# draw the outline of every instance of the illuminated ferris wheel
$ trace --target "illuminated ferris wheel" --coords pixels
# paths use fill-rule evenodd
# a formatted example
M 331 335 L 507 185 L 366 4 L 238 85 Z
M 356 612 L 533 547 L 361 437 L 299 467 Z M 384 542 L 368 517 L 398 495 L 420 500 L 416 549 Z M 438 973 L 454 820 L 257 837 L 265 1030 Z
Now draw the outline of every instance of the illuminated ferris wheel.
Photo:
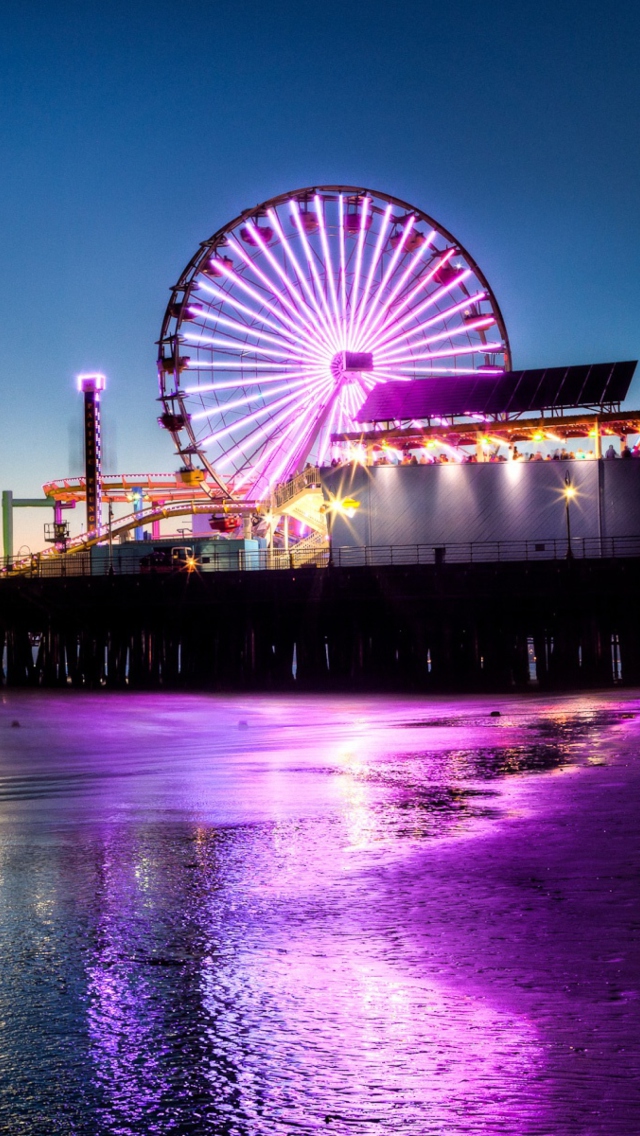
M 331 435 L 359 429 L 354 418 L 367 395 L 376 383 L 482 372 L 499 373 L 511 366 L 507 333 L 496 299 L 479 267 L 451 234 L 420 210 L 386 194 L 355 187 L 324 186 L 287 193 L 245 212 L 201 245 L 174 287 L 161 329 L 159 363 L 162 425 L 171 432 L 186 468 L 195 468 L 198 460 L 224 492 L 245 499 L 264 499 L 273 485 L 291 477 L 308 462 L 323 463 L 331 453 Z

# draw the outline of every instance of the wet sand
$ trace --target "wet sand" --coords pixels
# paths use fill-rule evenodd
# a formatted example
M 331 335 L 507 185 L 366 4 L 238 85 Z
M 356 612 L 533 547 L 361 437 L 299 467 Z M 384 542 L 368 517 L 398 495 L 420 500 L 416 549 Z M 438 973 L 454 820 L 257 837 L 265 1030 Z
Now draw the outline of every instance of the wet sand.
M 407 1136 L 630 1136 L 640 1131 L 640 949 L 640 699 L 634 694 L 545 699 L 217 699 L 208 697 L 17 695 L 0 704 L 0 1061 L 0 1130 L 23 1136 L 291 1136 L 295 1133 L 398 1133 Z
M 510 815 L 481 833 L 414 854 L 384 881 L 393 895 L 393 912 L 401 895 L 408 910 L 421 965 L 484 1002 L 532 1021 L 547 1060 L 534 1072 L 549 1116 L 530 1116 L 531 1132 L 625 1135 L 640 1132 L 640 755 L 637 736 L 600 747 L 596 760 L 608 763 L 544 775 L 513 788 Z

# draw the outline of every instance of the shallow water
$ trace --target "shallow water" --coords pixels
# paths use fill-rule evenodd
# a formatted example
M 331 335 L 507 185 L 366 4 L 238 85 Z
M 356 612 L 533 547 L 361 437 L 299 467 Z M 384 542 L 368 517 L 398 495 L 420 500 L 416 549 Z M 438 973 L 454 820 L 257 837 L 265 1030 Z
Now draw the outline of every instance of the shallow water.
M 607 696 L 525 700 L 236 697 L 38 694 L 6 695 L 0 705 L 0 900 L 2 967 L 0 990 L 0 1130 L 14 1134 L 230 1134 L 359 1133 L 626 1136 L 640 1129 L 636 1035 L 638 1021 L 637 800 L 640 700 Z

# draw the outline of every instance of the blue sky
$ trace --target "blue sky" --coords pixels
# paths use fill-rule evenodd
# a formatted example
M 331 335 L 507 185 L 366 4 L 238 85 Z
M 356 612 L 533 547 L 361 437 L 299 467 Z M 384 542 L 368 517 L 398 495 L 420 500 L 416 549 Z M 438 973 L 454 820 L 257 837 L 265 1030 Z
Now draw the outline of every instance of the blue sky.
M 0 363 L 0 487 L 34 496 L 47 478 L 65 476 L 78 464 L 80 407 L 72 376 L 84 369 L 102 369 L 110 379 L 105 405 L 108 459 L 111 469 L 162 471 L 176 467 L 170 439 L 156 426 L 155 344 L 170 286 L 202 240 L 247 206 L 298 186 L 327 183 L 361 184 L 400 196 L 431 214 L 460 239 L 484 270 L 504 311 L 517 367 L 637 358 L 640 351 L 640 224 L 638 218 L 640 151 L 639 8 L 631 3 L 564 2 L 448 3 L 279 0 L 193 0 L 190 4 L 23 0 L 0 15 L 0 296 L 4 330 Z M 41 526 L 42 514 L 17 521 L 21 533 Z

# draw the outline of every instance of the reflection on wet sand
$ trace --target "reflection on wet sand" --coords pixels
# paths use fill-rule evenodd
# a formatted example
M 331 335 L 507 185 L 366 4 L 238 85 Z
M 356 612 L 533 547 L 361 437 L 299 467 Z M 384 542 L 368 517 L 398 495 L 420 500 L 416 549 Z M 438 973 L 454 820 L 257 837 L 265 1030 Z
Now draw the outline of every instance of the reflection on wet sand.
M 552 776 L 575 769 L 577 778 L 603 777 L 636 730 L 636 703 L 586 698 L 501 704 L 498 718 L 478 699 L 433 702 L 344 699 L 216 699 L 195 696 L 65 697 L 16 697 L 0 708 L 1 881 L 4 969 L 0 1006 L 7 1089 L 0 1096 L 0 1121 L 18 1133 L 128 1134 L 373 1132 L 579 1136 L 629 1133 L 634 1104 L 597 1112 L 603 1093 L 549 1063 L 563 1024 L 554 1022 L 554 998 L 564 999 L 561 980 L 531 1001 L 521 990 L 539 987 L 538 971 L 556 974 L 549 945 L 557 931 L 553 887 L 522 874 L 514 901 L 512 880 L 488 881 L 497 864 L 518 874 L 518 833 L 559 796 Z M 19 737 L 4 728 L 17 715 L 23 724 Z M 538 944 L 525 959 L 526 926 Z M 566 1106 L 578 1091 L 587 1111 Z M 532 909 L 532 894 L 547 906 Z

